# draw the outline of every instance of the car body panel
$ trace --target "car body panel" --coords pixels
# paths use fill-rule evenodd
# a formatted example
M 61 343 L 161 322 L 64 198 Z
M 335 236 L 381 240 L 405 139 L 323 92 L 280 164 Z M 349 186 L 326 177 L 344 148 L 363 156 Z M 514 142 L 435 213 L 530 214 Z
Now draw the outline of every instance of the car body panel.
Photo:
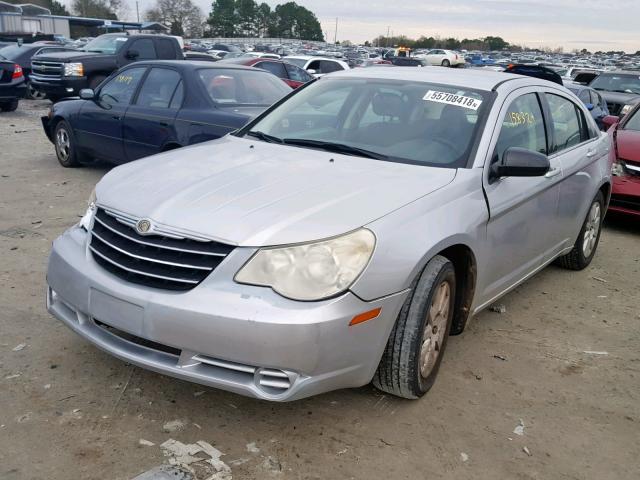
M 618 175 L 613 177 L 613 183 L 610 209 L 616 212 L 640 218 L 640 131 L 627 129 L 624 126 L 633 118 L 640 115 L 640 106 L 636 106 L 619 124 L 613 126 L 608 132 L 614 145 L 612 154 L 613 160 L 620 163 L 622 167 Z

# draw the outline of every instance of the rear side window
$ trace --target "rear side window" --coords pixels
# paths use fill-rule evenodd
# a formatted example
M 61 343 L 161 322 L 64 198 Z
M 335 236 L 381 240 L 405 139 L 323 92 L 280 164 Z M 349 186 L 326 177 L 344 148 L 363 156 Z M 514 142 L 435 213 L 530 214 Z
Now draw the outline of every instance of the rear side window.
M 579 108 L 571 101 L 563 97 L 552 94 L 545 94 L 549 106 L 552 123 L 553 137 L 553 141 L 550 149 L 550 153 L 555 153 L 572 147 L 579 144 L 588 138 L 588 132 L 585 131 L 586 123 Z
M 546 135 L 542 111 L 536 94 L 531 93 L 523 95 L 514 100 L 509 107 L 504 117 L 494 156 L 494 161 L 499 160 L 507 149 L 513 147 L 517 147 L 545 154 L 547 153 Z
M 176 59 L 176 51 L 175 47 L 174 42 L 168 39 L 157 39 L 156 47 L 158 58 L 163 59 Z
M 134 41 L 131 45 L 128 50 L 131 51 L 137 51 L 139 55 L 136 60 L 150 60 L 157 59 L 157 57 L 153 42 L 151 39 L 140 39 Z
M 268 71 L 280 78 L 287 78 L 286 72 L 283 64 L 275 62 L 260 62 L 255 64 L 255 67 Z
M 176 71 L 164 68 L 152 68 L 144 81 L 137 98 L 136 104 L 139 106 L 157 108 L 168 108 L 181 78 L 180 74 Z
M 250 70 L 211 68 L 198 70 L 198 76 L 209 97 L 218 105 L 270 105 L 292 91 L 287 85 L 279 79 L 258 69 L 251 69 Z

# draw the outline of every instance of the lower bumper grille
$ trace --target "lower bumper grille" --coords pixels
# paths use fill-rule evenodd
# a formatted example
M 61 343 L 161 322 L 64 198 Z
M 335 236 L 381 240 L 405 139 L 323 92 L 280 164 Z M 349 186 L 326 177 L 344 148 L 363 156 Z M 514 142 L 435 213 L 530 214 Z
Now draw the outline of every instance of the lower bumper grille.
M 623 208 L 629 210 L 640 212 L 640 196 L 622 195 L 612 195 L 610 202 L 610 206 L 613 207 Z
M 175 238 L 158 235 L 140 235 L 130 226 L 118 220 L 117 216 L 99 208 L 96 214 L 91 236 L 90 249 L 96 262 L 111 273 L 127 281 L 155 288 L 173 290 L 191 290 L 211 273 L 234 248 L 231 246 L 210 241 L 204 241 L 182 238 Z

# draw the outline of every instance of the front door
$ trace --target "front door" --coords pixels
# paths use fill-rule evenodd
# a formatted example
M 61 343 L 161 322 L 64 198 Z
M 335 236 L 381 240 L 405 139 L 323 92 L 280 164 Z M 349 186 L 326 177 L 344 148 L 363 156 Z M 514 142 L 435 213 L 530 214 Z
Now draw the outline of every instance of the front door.
M 123 144 L 123 119 L 140 81 L 146 70 L 145 66 L 123 70 L 105 83 L 97 93 L 95 100 L 86 101 L 82 107 L 74 130 L 77 135 L 80 148 L 96 158 L 118 163 L 125 161 L 125 156 Z
M 158 153 L 170 142 L 176 140 L 175 127 L 175 118 L 182 103 L 183 91 L 180 73 L 174 69 L 153 67 L 145 78 L 134 101 L 125 114 L 123 130 L 124 146 L 126 156 L 128 160 L 133 160 Z
M 503 106 L 500 115 L 502 120 L 498 137 L 492 140 L 492 154 L 485 165 L 484 186 L 489 208 L 489 218 L 487 226 L 485 250 L 482 257 L 486 263 L 479 268 L 479 274 L 484 277 L 480 285 L 486 285 L 481 295 L 483 303 L 489 301 L 537 269 L 561 248 L 562 236 L 559 230 L 558 208 L 559 204 L 559 183 L 563 176 L 559 159 L 551 159 L 551 168 L 547 175 L 540 177 L 504 177 L 490 182 L 488 172 L 491 163 L 499 160 L 508 148 L 517 147 L 548 154 L 546 126 L 539 96 L 534 91 L 525 90 L 509 97 Z

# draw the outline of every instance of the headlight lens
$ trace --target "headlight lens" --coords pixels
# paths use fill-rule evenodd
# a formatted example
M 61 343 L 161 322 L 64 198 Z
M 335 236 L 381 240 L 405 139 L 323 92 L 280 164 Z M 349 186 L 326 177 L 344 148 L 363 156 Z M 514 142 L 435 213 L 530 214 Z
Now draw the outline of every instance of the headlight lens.
M 88 207 L 85 213 L 80 220 L 78 225 L 85 230 L 88 231 L 91 229 L 91 223 L 96 210 L 96 199 L 95 188 L 94 188 L 89 198 L 88 203 Z
M 82 76 L 84 75 L 83 68 L 83 64 L 81 63 L 68 63 L 64 64 L 64 76 Z
M 236 275 L 235 282 L 270 287 L 282 296 L 296 300 L 308 301 L 325 299 L 345 291 L 350 287 L 367 265 L 375 247 L 375 236 L 370 230 L 361 229 L 354 232 L 328 240 L 280 248 L 269 248 L 259 250 Z
M 634 105 L 624 105 L 621 110 L 621 115 L 625 115 L 632 109 Z

